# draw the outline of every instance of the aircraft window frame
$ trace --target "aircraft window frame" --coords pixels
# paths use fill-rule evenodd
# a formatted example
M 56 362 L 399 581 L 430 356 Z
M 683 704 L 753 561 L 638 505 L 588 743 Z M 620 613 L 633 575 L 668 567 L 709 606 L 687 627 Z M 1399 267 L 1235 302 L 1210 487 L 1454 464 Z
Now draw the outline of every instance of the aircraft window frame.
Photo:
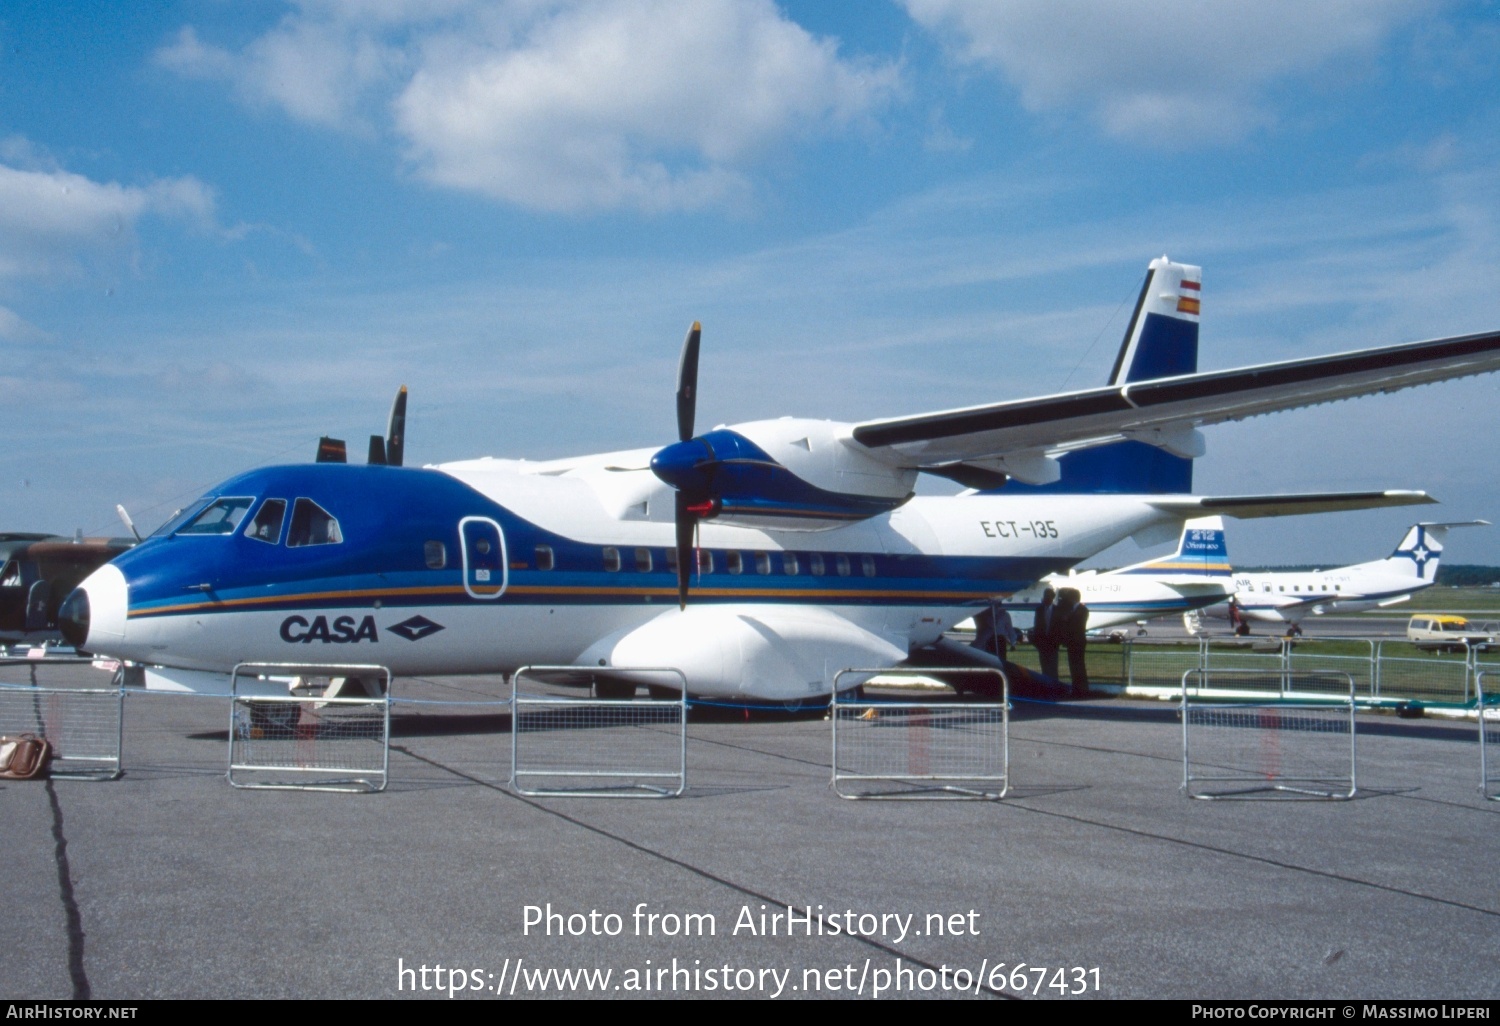
M 744 567 L 743 557 L 740 551 L 736 550 L 728 550 L 725 555 L 726 569 L 729 574 L 734 575 L 739 575 L 743 573 Z
M 651 549 L 647 547 L 636 547 L 634 551 L 635 565 L 636 572 L 645 573 L 650 573 L 653 569 L 653 561 Z
M 714 558 L 712 550 L 704 549 L 697 549 L 697 570 L 700 575 L 707 574 L 715 573 Z
M 783 573 L 788 576 L 798 576 L 800 573 L 800 565 L 796 553 L 790 552 L 785 552 L 782 556 L 782 561 Z
M 676 548 L 668 548 L 664 550 L 666 554 L 665 563 L 665 568 L 667 572 L 675 575 L 678 571 L 678 560 Z
M 447 555 L 445 542 L 436 539 L 424 541 L 423 549 L 424 563 L 428 569 L 439 570 L 446 568 L 447 564 Z
M 769 552 L 754 552 L 755 571 L 758 575 L 770 575 L 772 571 L 772 561 Z
M 876 576 L 876 564 L 873 555 L 861 555 L 861 568 L 863 576 L 868 578 L 872 578 Z
M 245 537 L 262 543 L 274 546 L 279 544 L 286 521 L 287 503 L 285 499 L 273 497 L 264 500 L 253 518 L 249 518 L 244 530 Z M 273 533 L 265 533 L 270 524 L 261 524 L 262 519 L 273 504 L 279 505 L 280 509 L 276 516 Z
M 204 496 L 179 509 L 170 516 L 149 537 L 168 536 L 174 533 L 197 516 L 215 497 L 211 496 Z
M 835 558 L 835 565 L 837 576 L 843 577 L 847 577 L 851 575 L 851 564 L 848 554 L 838 553 Z
M 215 498 L 207 504 L 185 524 L 173 532 L 180 536 L 205 537 L 230 537 L 239 531 L 247 513 L 255 506 L 256 500 L 254 496 L 223 496 Z M 220 508 L 225 509 L 225 515 L 202 529 L 196 529 L 204 518 Z
M 552 571 L 556 565 L 555 552 L 550 545 L 542 543 L 536 545 L 534 549 L 534 555 L 536 566 L 539 571 Z
M 811 553 L 809 556 L 809 571 L 812 576 L 819 577 L 826 575 L 826 566 L 822 553 Z
M 613 546 L 603 546 L 602 551 L 603 567 L 606 572 L 617 572 L 621 571 L 623 564 L 620 553 L 618 548 Z
M 285 530 L 285 545 L 289 548 L 305 548 L 336 544 L 342 544 L 344 539 L 341 527 L 337 518 L 313 499 L 300 495 L 294 500 L 291 519 Z M 303 527 L 299 527 L 299 521 L 303 510 L 309 507 L 327 519 L 323 525 L 325 537 L 321 540 L 313 540 L 315 536 L 311 520 Z M 315 515 L 310 513 L 309 518 Z

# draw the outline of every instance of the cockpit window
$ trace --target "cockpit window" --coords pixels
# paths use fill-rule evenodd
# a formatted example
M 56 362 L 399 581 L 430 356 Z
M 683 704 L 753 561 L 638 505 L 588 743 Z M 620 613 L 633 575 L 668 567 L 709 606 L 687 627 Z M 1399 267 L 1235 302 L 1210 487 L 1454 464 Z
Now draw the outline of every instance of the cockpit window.
M 153 532 L 152 537 L 170 535 L 192 519 L 207 503 L 211 501 L 211 497 L 203 497 L 176 511 Z
M 267 499 L 251 521 L 245 532 L 247 537 L 274 545 L 279 541 L 286 510 L 286 501 L 282 499 Z
M 175 532 L 180 535 L 228 535 L 234 532 L 254 502 L 254 498 L 244 497 L 226 497 L 215 500 L 189 523 Z
M 341 543 L 343 539 L 338 522 L 334 517 L 312 500 L 298 497 L 295 502 L 286 541 L 287 547 L 298 547 Z

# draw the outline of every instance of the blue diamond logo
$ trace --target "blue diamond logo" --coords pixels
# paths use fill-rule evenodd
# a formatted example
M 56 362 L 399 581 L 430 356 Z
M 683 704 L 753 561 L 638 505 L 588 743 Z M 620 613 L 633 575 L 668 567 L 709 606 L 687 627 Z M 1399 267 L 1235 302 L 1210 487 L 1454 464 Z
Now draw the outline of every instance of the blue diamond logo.
M 389 632 L 396 634 L 410 641 L 415 642 L 445 629 L 443 625 L 437 623 L 421 615 L 417 615 L 387 628 Z

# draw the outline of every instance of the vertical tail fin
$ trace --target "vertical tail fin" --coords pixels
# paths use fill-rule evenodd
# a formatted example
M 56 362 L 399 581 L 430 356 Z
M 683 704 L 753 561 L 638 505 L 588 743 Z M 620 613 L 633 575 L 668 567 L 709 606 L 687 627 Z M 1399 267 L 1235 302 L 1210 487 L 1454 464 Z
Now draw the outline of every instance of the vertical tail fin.
M 1430 583 L 1435 581 L 1447 532 L 1450 528 L 1468 526 L 1488 526 L 1488 521 L 1479 521 L 1444 523 L 1419 523 L 1410 527 L 1392 554 L 1379 565 L 1395 573 L 1414 576 Z
M 1201 280 L 1201 267 L 1173 263 L 1164 256 L 1151 262 L 1108 382 L 1113 386 L 1197 372 Z M 1031 486 L 1012 481 L 1004 485 L 1007 494 L 1034 493 L 1067 494 L 1180 494 L 1192 491 L 1192 461 L 1138 441 L 1125 441 L 1061 455 L 1061 478 L 1045 486 Z
M 1222 516 L 1212 516 L 1189 520 L 1184 525 L 1177 549 L 1174 553 L 1117 570 L 1115 574 L 1195 575 L 1209 577 L 1224 577 L 1232 574 Z

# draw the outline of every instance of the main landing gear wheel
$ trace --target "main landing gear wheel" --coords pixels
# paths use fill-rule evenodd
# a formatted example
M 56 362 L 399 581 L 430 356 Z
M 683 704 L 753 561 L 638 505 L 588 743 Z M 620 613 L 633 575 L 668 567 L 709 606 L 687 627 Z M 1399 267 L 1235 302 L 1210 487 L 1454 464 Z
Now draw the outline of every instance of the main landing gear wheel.
M 634 698 L 636 691 L 636 687 L 633 683 L 610 680 L 603 680 L 595 679 L 593 687 L 596 698 L 611 700 L 628 700 Z

